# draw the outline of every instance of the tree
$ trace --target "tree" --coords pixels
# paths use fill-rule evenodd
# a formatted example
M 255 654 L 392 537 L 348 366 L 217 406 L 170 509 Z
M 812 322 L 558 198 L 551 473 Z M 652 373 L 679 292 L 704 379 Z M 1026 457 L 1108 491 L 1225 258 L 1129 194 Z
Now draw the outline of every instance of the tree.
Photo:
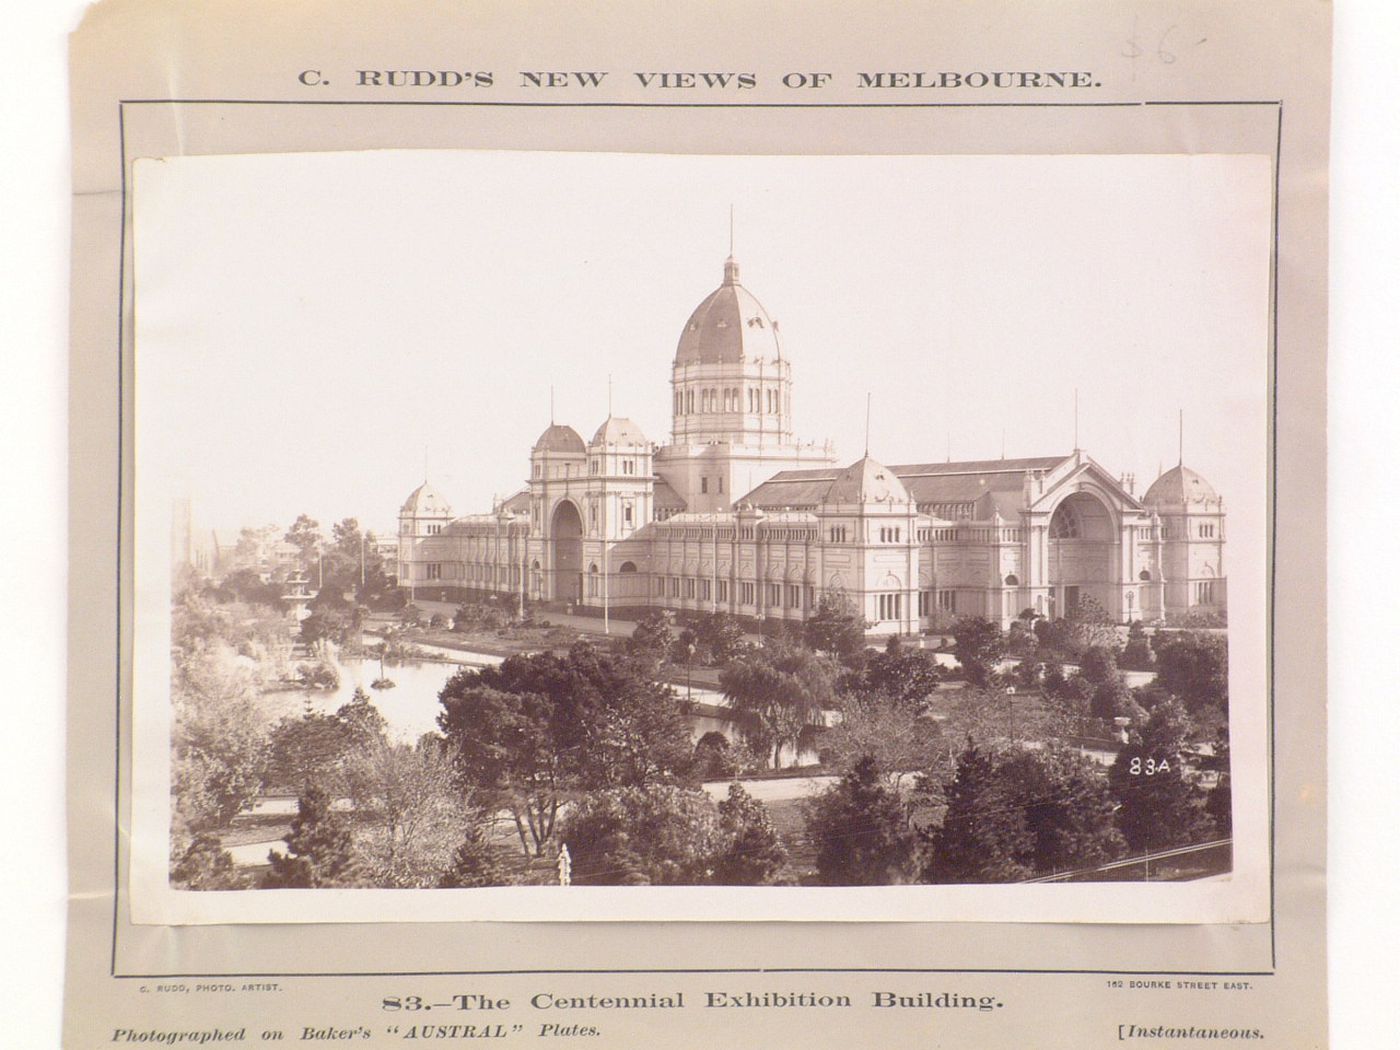
M 1012 623 L 1007 633 L 1005 651 L 1007 655 L 1026 660 L 1034 654 L 1040 643 L 1031 626 L 1022 618 Z
M 803 729 L 814 722 L 821 711 L 835 706 L 836 668 L 831 659 L 798 647 L 772 647 L 745 656 L 733 662 L 720 673 L 720 686 L 753 745 L 771 752 L 773 768 L 780 768 L 782 751 L 785 746 L 798 746 Z
M 387 728 L 387 722 L 363 687 L 357 685 L 350 699 L 336 711 L 335 717 L 344 726 L 350 748 L 363 749 L 378 743 L 383 737 Z
M 1063 659 L 1073 654 L 1075 647 L 1072 635 L 1072 625 L 1063 618 L 1050 619 L 1042 618 L 1034 621 L 1033 630 L 1042 649 L 1058 658 Z
M 1092 685 L 1096 686 L 1119 680 L 1116 651 L 1109 646 L 1095 645 L 1087 648 L 1080 660 L 1080 674 Z
M 1003 636 L 998 625 L 984 618 L 968 616 L 960 618 L 954 627 L 955 655 L 969 683 L 981 687 L 989 685 L 994 665 L 1002 656 Z
M 715 805 L 704 792 L 668 785 L 646 787 L 624 787 L 585 795 L 568 816 L 560 835 L 573 857 L 572 878 L 576 885 L 692 885 L 713 881 L 715 856 L 720 850 L 722 836 Z
M 1065 618 L 1073 646 L 1080 651 L 1095 646 L 1117 647 L 1117 633 L 1112 621 L 1100 603 L 1089 595 L 1083 595 L 1066 613 Z
M 298 800 L 298 812 L 285 839 L 288 850 L 284 853 L 274 849 L 269 852 L 270 871 L 263 877 L 262 888 L 312 888 L 353 885 L 357 877 L 351 834 L 342 817 L 331 811 L 331 799 L 323 789 L 312 786 L 303 791 Z
M 269 554 L 278 529 L 274 524 L 257 528 L 247 527 L 241 528 L 232 555 L 232 565 L 234 569 L 251 571 L 256 575 L 264 569 L 269 560 Z
M 284 607 L 282 599 L 283 588 L 274 583 L 266 582 L 254 568 L 239 568 L 225 575 L 213 592 L 215 598 L 221 602 L 244 602 L 249 604 L 266 606 L 280 613 Z
M 470 813 L 462 839 L 454 852 L 450 864 L 440 877 L 438 884 L 439 888 L 471 888 L 506 884 L 507 879 L 505 870 L 489 843 L 486 834 L 484 813 Z
M 1132 851 L 1145 852 L 1202 842 L 1214 829 L 1202 793 L 1197 787 L 1186 763 L 1187 735 L 1191 724 L 1188 713 L 1178 701 L 1167 701 L 1155 707 L 1140 730 L 1135 730 L 1109 770 L 1109 784 L 1120 805 L 1117 814 L 1119 828 Z
M 1140 621 L 1133 621 L 1129 627 L 1126 644 L 1118 659 L 1119 666 L 1126 670 L 1149 671 L 1154 668 L 1155 658 L 1144 627 Z
M 937 688 L 941 673 L 931 653 L 904 645 L 895 634 L 889 640 L 884 650 L 869 657 L 859 671 L 848 676 L 847 689 L 868 694 L 882 694 L 902 703 L 919 707 Z
M 1032 873 L 1023 858 L 1034 850 L 1034 836 L 1027 826 L 1025 809 L 999 771 L 996 753 L 972 744 L 961 755 L 954 779 L 944 787 L 948 804 L 941 826 L 931 835 L 931 849 L 924 873 L 926 881 L 937 883 L 980 883 L 1021 881 Z
M 344 518 L 332 526 L 331 543 L 325 555 L 324 573 L 327 580 L 334 580 L 339 590 L 359 590 L 362 559 L 368 569 L 367 539 L 362 532 L 356 518 Z
M 671 615 L 663 610 L 652 610 L 639 620 L 632 634 L 627 640 L 626 648 L 633 655 L 659 665 L 670 657 L 675 641 Z
M 173 712 L 171 792 L 176 837 L 227 826 L 235 815 L 250 805 L 261 790 L 268 757 L 268 716 L 264 713 L 256 664 L 235 654 L 227 644 L 218 640 L 209 645 L 198 642 L 177 646 L 173 658 L 171 694 Z
M 1043 664 L 1032 655 L 1022 659 L 1017 666 L 1014 673 L 1014 679 L 1017 687 L 1029 691 L 1033 691 L 1041 687 L 1044 679 L 1048 679 Z
M 694 755 L 695 759 L 694 772 L 697 779 L 708 781 L 731 779 L 741 772 L 741 763 L 728 739 L 721 733 L 713 730 L 704 734 L 696 744 Z
M 746 645 L 743 628 L 735 617 L 721 612 L 696 616 L 691 622 L 696 653 L 701 663 L 707 666 L 723 665 L 735 658 L 743 651 Z
M 1029 846 L 1018 858 L 1036 873 L 1050 873 L 1106 863 L 1122 855 L 1127 847 L 1115 824 L 1115 802 L 1103 773 L 1093 760 L 1066 749 L 1052 747 L 1035 751 L 1019 750 L 1007 754 L 996 769 L 1008 794 L 1021 806 L 1031 838 Z
M 1154 639 L 1157 668 L 1157 684 L 1179 699 L 1190 712 L 1206 706 L 1226 707 L 1228 698 L 1228 658 L 1227 643 L 1224 635 L 1211 635 L 1194 632 L 1159 631 Z
M 450 679 L 440 694 L 439 722 L 464 781 L 511 809 L 523 849 L 540 854 L 552 839 L 562 797 L 572 791 L 687 782 L 693 758 L 684 704 L 669 687 L 655 682 L 644 665 L 624 655 L 608 653 L 580 640 L 563 656 L 546 653 L 511 657 L 497 667 L 461 672 Z
M 881 772 L 875 759 L 866 755 L 838 782 L 809 804 L 806 817 L 807 832 L 817 848 L 816 865 L 822 885 L 886 885 L 910 882 L 917 868 L 917 839 L 907 824 L 900 800 L 882 784 Z
M 850 771 L 864 756 L 873 758 L 886 777 L 889 788 L 896 790 L 905 773 L 927 767 L 942 735 L 938 723 L 924 715 L 919 707 L 884 693 L 849 693 L 841 699 L 841 719 L 823 735 L 823 760 L 837 770 Z
M 849 598 L 842 591 L 828 591 L 823 593 L 814 612 L 805 622 L 803 629 L 805 644 L 811 649 L 828 654 L 846 664 L 858 661 L 865 648 L 865 632 L 868 625 Z
M 383 739 L 387 723 L 363 688 L 357 687 L 352 697 L 333 714 L 321 714 L 308 710 L 301 717 L 285 719 L 271 730 L 267 781 L 298 791 L 313 783 L 335 792 L 349 790 L 349 766 L 353 757 L 368 750 Z
M 299 562 L 303 571 L 309 572 L 317 565 L 318 553 L 323 541 L 319 523 L 305 514 L 300 514 L 284 536 L 285 541 L 297 549 Z
M 440 739 L 429 736 L 412 746 L 379 736 L 352 759 L 349 780 L 356 816 L 365 826 L 356 844 L 367 882 L 375 886 L 395 888 L 431 888 L 453 862 L 454 837 L 461 834 L 464 814 L 474 811 L 457 780 L 451 757 Z
M 187 848 L 181 853 L 171 869 L 170 880 L 174 888 L 196 890 L 220 890 L 245 888 L 249 880 L 236 870 L 231 854 L 224 849 L 219 838 L 206 832 L 195 835 Z
M 730 785 L 728 797 L 718 804 L 720 835 L 723 843 L 713 861 L 712 881 L 720 885 L 770 885 L 778 881 L 787 863 L 787 854 L 763 804 L 751 796 L 738 782 Z
M 319 784 L 338 792 L 344 788 L 343 765 L 349 750 L 349 744 L 343 723 L 333 715 L 307 711 L 303 716 L 285 719 L 274 727 L 270 735 L 269 758 L 266 779 L 269 784 L 286 789 L 300 791 L 310 785 Z

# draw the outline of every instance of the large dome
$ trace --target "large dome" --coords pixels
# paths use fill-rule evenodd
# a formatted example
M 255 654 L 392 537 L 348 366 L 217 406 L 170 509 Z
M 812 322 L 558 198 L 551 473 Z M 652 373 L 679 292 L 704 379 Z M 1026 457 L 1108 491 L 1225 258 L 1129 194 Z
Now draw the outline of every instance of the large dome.
M 409 495 L 401 508 L 400 515 L 416 517 L 451 517 L 451 509 L 447 501 L 426 481 Z
M 1148 489 L 1143 498 L 1144 504 L 1151 505 L 1176 504 L 1205 504 L 1218 502 L 1219 498 L 1212 486 L 1201 476 L 1188 468 L 1179 465 L 1163 473 Z
M 583 439 L 574 429 L 566 425 L 551 424 L 541 435 L 533 447 L 533 451 L 537 453 L 545 452 L 567 454 L 582 454 L 586 451 Z
M 763 306 L 739 282 L 739 266 L 732 256 L 725 261 L 723 283 L 695 308 L 682 331 L 676 353 L 675 364 L 741 363 L 758 360 L 773 362 L 781 360 L 781 349 L 776 327 Z

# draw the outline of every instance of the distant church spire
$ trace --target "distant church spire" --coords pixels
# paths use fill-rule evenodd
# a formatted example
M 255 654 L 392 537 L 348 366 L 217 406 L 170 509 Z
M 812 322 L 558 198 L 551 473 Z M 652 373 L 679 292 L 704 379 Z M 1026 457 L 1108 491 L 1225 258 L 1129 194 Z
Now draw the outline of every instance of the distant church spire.
M 1179 445 L 1178 468 L 1184 466 L 1184 411 L 1179 408 Z

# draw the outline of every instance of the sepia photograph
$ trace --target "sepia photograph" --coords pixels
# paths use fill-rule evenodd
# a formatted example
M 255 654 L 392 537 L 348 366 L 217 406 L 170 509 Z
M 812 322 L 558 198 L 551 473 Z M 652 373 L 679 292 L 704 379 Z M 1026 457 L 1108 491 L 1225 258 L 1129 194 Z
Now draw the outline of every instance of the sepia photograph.
M 182 921 L 318 919 L 371 891 L 432 891 L 461 917 L 464 900 L 521 901 L 511 918 L 614 915 L 574 890 L 602 886 L 668 909 L 648 888 L 761 888 L 744 917 L 798 917 L 833 900 L 807 891 L 869 889 L 849 918 L 1016 918 L 1159 922 L 1245 919 L 1267 906 L 1271 163 L 1262 155 L 746 156 L 484 152 L 461 150 L 148 158 L 134 166 L 136 591 L 133 893 L 147 909 L 178 898 Z M 730 917 L 715 895 L 679 917 Z

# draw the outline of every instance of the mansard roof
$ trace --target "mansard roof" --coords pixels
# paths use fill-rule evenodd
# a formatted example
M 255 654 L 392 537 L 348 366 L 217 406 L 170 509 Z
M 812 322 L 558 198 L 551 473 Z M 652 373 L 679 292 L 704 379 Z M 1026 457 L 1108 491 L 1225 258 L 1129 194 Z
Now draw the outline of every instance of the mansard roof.
M 918 506 L 931 514 L 938 505 L 960 504 L 965 505 L 977 504 L 975 517 L 989 517 L 994 509 L 1009 519 L 1020 507 L 1025 475 L 1029 472 L 1050 472 L 1065 462 L 1066 456 L 893 465 L 888 468 Z M 742 501 L 761 508 L 783 507 L 807 508 L 819 505 L 842 471 L 838 469 L 783 470 L 743 497 Z
M 528 488 L 518 491 L 503 501 L 500 509 L 505 512 L 523 514 L 529 512 L 530 494 Z
M 655 510 L 675 510 L 682 511 L 686 508 L 687 504 L 667 481 L 658 476 L 654 478 L 653 493 L 653 506 Z

